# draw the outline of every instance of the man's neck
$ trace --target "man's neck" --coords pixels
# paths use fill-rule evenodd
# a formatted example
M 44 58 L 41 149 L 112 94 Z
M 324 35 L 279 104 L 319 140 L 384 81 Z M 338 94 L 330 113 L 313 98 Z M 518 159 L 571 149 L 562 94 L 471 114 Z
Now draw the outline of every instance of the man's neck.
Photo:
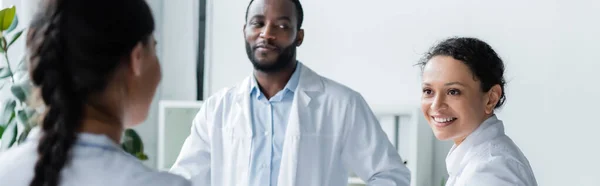
M 287 67 L 276 72 L 264 72 L 256 70 L 254 71 L 254 75 L 261 91 L 265 96 L 268 99 L 274 96 L 278 92 L 282 90 L 290 79 L 292 75 L 296 68 L 296 64 L 295 60 L 294 62 L 287 66 Z

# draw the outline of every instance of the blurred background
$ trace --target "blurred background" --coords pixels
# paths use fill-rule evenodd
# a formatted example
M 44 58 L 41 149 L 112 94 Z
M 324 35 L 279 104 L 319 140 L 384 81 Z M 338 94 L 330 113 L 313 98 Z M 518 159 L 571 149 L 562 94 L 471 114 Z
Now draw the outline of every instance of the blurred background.
M 600 186 L 599 170 L 600 164 L 599 132 L 600 90 L 598 72 L 600 68 L 600 0 L 515 0 L 493 1 L 459 0 L 426 0 L 416 1 L 394 0 L 301 0 L 305 14 L 304 20 L 305 38 L 303 45 L 298 49 L 298 60 L 322 75 L 344 84 L 360 92 L 380 118 L 388 137 L 399 147 L 399 151 L 419 180 L 415 185 L 438 185 L 446 178 L 445 157 L 452 143 L 436 141 L 426 123 L 419 119 L 420 87 L 420 69 L 415 65 L 424 52 L 436 42 L 451 36 L 477 37 L 489 43 L 506 63 L 507 103 L 497 114 L 505 124 L 506 132 L 527 156 L 532 166 L 539 185 L 548 186 Z M 147 121 L 136 128 L 144 142 L 144 149 L 148 156 L 147 165 L 157 169 L 167 168 L 177 155 L 180 143 L 187 135 L 191 121 L 202 100 L 221 89 L 235 84 L 250 74 L 252 67 L 245 54 L 242 27 L 245 21 L 244 14 L 249 0 L 146 0 L 152 7 L 157 25 L 158 55 L 162 64 L 163 78 Z M 2 7 L 16 5 L 21 29 L 26 26 L 39 0 L 0 0 Z M 9 52 L 24 54 L 24 40 L 19 40 Z M 0 98 L 10 96 L 2 92 Z M 360 180 L 350 177 L 358 184 Z

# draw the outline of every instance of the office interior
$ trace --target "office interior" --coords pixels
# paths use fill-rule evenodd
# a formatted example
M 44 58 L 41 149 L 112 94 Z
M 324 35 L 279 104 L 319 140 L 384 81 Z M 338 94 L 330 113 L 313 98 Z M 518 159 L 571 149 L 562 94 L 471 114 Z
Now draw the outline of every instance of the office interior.
M 396 146 L 414 175 L 416 185 L 439 185 L 447 178 L 445 158 L 453 143 L 449 141 L 440 141 L 435 138 L 420 111 L 421 87 L 421 69 L 415 65 L 426 51 L 435 43 L 448 37 L 457 36 L 476 37 L 488 42 L 504 60 L 506 67 L 506 105 L 496 113 L 504 123 L 506 132 L 526 155 L 532 167 L 539 185 L 550 186 L 576 185 L 581 186 L 599 186 L 600 149 L 595 137 L 600 129 L 600 123 L 598 119 L 600 87 L 598 82 L 600 30 L 600 0 L 507 0 L 503 1 L 443 0 L 404 1 L 392 0 L 301 0 L 304 8 L 304 23 L 305 37 L 303 45 L 298 48 L 298 60 L 321 75 L 348 86 L 361 94 L 378 117 L 387 136 Z M 252 74 L 252 66 L 245 53 L 242 28 L 245 21 L 244 16 L 249 0 L 148 0 L 156 20 L 157 54 L 161 63 L 163 76 L 147 120 L 142 124 L 134 128 L 141 136 L 148 159 L 143 162 L 154 169 L 167 170 L 179 153 L 178 148 L 189 132 L 191 121 L 204 99 L 222 89 L 233 85 Z M 21 28 L 25 28 L 39 0 L 1 0 L 2 7 L 16 5 Z M 24 41 L 17 41 L 11 53 L 24 54 Z M 362 185 L 363 181 L 349 174 L 350 185 Z M 10 94 L 4 90 L 0 94 L 1 99 Z

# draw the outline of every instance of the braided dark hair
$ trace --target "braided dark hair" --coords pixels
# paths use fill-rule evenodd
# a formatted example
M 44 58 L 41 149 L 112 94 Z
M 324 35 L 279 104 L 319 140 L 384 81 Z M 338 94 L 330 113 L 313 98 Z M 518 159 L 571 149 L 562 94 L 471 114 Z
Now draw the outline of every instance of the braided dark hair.
M 27 43 L 32 83 L 39 89 L 40 95 L 46 107 L 44 117 L 41 124 L 42 134 L 37 150 L 39 156 L 30 186 L 55 186 L 59 184 L 61 170 L 69 163 L 71 150 L 77 140 L 77 134 L 81 127 L 84 116 L 84 105 L 89 102 L 92 95 L 103 92 L 111 77 L 119 66 L 127 64 L 125 60 L 138 42 L 146 43 L 154 30 L 154 22 L 150 9 L 144 0 L 114 0 L 90 1 L 44 0 L 43 5 L 32 21 L 28 31 Z

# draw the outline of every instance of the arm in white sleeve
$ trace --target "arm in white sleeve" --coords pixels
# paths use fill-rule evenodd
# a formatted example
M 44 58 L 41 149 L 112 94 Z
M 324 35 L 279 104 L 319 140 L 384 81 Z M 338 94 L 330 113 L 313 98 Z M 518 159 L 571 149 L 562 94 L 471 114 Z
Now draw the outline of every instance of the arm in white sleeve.
M 200 186 L 210 186 L 211 158 L 211 149 L 209 133 L 210 128 L 209 123 L 207 123 L 207 109 L 208 104 L 205 102 L 196 116 L 193 121 L 190 133 L 183 145 L 179 155 L 176 161 L 170 170 L 170 172 L 184 177 L 192 181 L 193 185 Z
M 375 116 L 362 96 L 358 94 L 350 101 L 350 108 L 347 118 L 350 125 L 346 137 L 343 153 L 345 164 L 356 174 L 370 186 L 409 186 L 410 182 L 410 171 L 403 163 L 402 159 L 396 149 L 388 139 Z

